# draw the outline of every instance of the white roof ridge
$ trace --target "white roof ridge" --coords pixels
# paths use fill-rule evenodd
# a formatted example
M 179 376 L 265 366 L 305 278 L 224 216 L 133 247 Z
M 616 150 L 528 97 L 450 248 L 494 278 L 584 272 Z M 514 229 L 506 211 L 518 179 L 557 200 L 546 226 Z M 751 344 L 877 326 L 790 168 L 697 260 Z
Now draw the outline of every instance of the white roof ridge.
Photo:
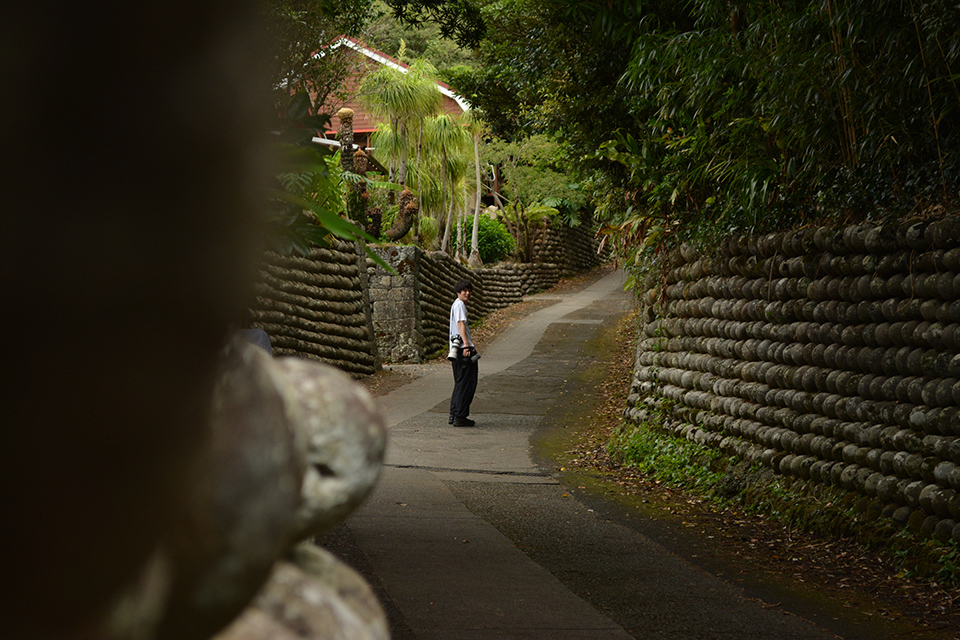
M 408 73 L 408 68 L 388 57 L 380 52 L 365 47 L 354 40 L 346 36 L 342 36 L 329 48 L 334 49 L 344 45 L 379 63 L 397 70 L 403 73 Z M 464 99 L 438 81 L 436 81 L 437 87 L 441 94 L 453 99 L 465 111 L 471 110 L 470 104 Z

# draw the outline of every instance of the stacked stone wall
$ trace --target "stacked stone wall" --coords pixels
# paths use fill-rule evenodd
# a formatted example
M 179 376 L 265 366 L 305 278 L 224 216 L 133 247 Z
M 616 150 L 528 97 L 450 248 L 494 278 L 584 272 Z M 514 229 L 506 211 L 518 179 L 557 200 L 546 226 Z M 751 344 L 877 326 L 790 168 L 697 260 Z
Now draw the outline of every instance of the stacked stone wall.
M 252 326 L 263 329 L 269 335 L 275 355 L 293 355 L 322 361 L 355 375 L 369 375 L 377 370 L 377 350 L 368 322 L 365 273 L 361 273 L 359 255 L 355 244 L 339 243 L 330 249 L 314 249 L 309 257 L 285 256 L 268 252 L 256 289 L 257 298 L 251 312 Z
M 491 311 L 521 302 L 526 292 L 524 288 L 524 274 L 523 265 L 503 264 L 490 268 L 481 268 L 473 271 L 476 278 L 483 283 L 484 292 L 488 300 L 488 306 Z
M 606 260 L 605 256 L 598 255 L 599 244 L 595 232 L 595 225 L 590 221 L 586 221 L 577 227 L 555 226 L 548 226 L 545 235 L 535 243 L 532 263 L 545 263 L 559 265 L 561 277 L 568 277 L 578 272 L 598 266 Z
M 472 320 L 483 318 L 489 311 L 489 307 L 484 282 L 469 269 L 442 253 L 423 253 L 421 265 L 421 279 L 419 283 L 418 302 L 422 311 L 424 342 L 421 360 L 448 348 L 450 307 L 454 297 L 453 288 L 459 280 L 470 280 L 473 285 L 473 291 L 467 308 Z
M 268 254 L 257 287 L 257 300 L 251 311 L 252 325 L 268 332 L 276 355 L 294 355 L 320 360 L 357 376 L 373 374 L 381 361 L 397 363 L 421 362 L 447 349 L 450 304 L 454 298 L 453 287 L 458 280 L 469 279 L 475 286 L 468 309 L 472 321 L 480 320 L 490 312 L 520 302 L 524 296 L 551 288 L 565 272 L 563 265 L 550 263 L 502 264 L 473 271 L 441 252 L 427 253 L 413 246 L 386 246 L 370 247 L 397 272 L 389 273 L 361 254 L 357 246 L 342 242 L 329 249 L 315 249 L 308 258 Z
M 502 264 L 494 267 L 471 270 L 442 252 L 426 253 L 416 247 L 375 247 L 374 251 L 402 275 L 393 276 L 372 262 L 367 262 L 373 314 L 373 326 L 382 360 L 397 363 L 423 361 L 447 349 L 450 306 L 454 298 L 453 288 L 457 281 L 467 279 L 475 286 L 468 307 L 471 321 L 480 320 L 491 312 L 521 301 L 523 296 L 550 288 L 560 280 L 561 268 L 555 264 Z M 387 303 L 388 298 L 398 302 Z
M 520 295 L 528 295 L 537 293 L 550 288 L 557 284 L 566 271 L 559 265 L 554 263 L 527 263 L 514 265 L 513 269 L 519 274 Z
M 702 253 L 685 246 L 665 274 L 648 278 L 634 376 L 626 414 L 635 423 L 654 421 L 670 432 L 808 482 L 835 485 L 867 498 L 876 510 L 942 538 L 960 539 L 960 276 L 960 221 L 955 219 L 888 227 L 858 226 L 841 229 L 807 229 L 747 240 L 740 238 Z

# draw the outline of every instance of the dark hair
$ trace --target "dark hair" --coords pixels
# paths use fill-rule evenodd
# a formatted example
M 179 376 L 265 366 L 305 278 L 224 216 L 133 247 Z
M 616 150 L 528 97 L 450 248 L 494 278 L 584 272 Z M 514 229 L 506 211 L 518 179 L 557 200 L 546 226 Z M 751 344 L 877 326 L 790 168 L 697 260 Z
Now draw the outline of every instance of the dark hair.
M 473 291 L 473 287 L 472 283 L 468 280 L 461 280 L 455 284 L 454 288 L 454 292 L 457 294 L 465 290 Z

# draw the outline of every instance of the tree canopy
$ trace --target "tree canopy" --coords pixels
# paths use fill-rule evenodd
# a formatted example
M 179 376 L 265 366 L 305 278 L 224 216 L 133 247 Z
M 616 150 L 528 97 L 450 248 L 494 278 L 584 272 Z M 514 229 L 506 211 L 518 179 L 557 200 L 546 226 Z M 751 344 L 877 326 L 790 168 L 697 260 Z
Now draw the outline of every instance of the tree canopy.
M 625 245 L 663 246 L 669 240 L 734 231 L 757 232 L 815 222 L 902 217 L 938 206 L 955 207 L 960 183 L 960 7 L 946 0 L 871 2 L 865 0 L 644 2 L 577 0 L 497 0 L 481 8 L 488 35 L 476 48 L 476 69 L 459 68 L 450 81 L 481 113 L 495 133 L 509 139 L 545 132 L 557 138 L 599 214 Z
M 327 101 L 328 97 L 342 91 L 345 80 L 352 71 L 342 50 L 330 49 L 329 45 L 340 35 L 357 35 L 366 24 L 369 17 L 373 0 L 360 0 L 348 4 L 329 0 L 270 0 L 264 4 L 265 24 L 274 47 L 271 68 L 278 107 L 282 108 L 289 100 L 291 95 L 304 92 L 313 95 L 314 101 L 311 107 L 313 112 Z
M 483 149 L 483 160 L 504 178 L 503 200 L 524 205 L 541 204 L 564 211 L 567 221 L 576 222 L 579 211 L 586 205 L 584 195 L 572 181 L 569 171 L 558 163 L 563 159 L 558 144 L 551 137 L 544 134 L 536 134 L 509 142 L 499 138 L 488 140 Z
M 486 26 L 477 4 L 471 0 L 385 0 L 393 11 L 395 17 L 399 22 L 417 25 L 430 21 L 438 25 L 442 36 L 454 40 L 462 47 L 476 46 L 486 33 Z
M 897 218 L 957 206 L 960 170 L 960 7 L 950 0 L 772 0 L 692 0 L 688 2 L 604 0 L 383 0 L 406 26 L 434 22 L 440 35 L 474 49 L 461 59 L 447 47 L 444 77 L 485 121 L 487 142 L 499 137 L 519 150 L 531 140 L 553 139 L 555 159 L 539 164 L 508 155 L 517 191 L 536 188 L 536 179 L 522 172 L 537 167 L 568 174 L 562 182 L 576 192 L 561 197 L 588 202 L 614 241 L 636 258 L 636 247 L 660 249 L 677 241 L 738 231 L 752 233 L 812 223 Z M 418 47 L 439 56 L 427 37 Z
M 374 0 L 372 6 L 376 16 L 364 27 L 361 38 L 373 48 L 395 57 L 403 50 L 403 63 L 420 58 L 427 60 L 437 69 L 440 79 L 444 79 L 448 69 L 462 65 L 473 66 L 473 50 L 458 45 L 455 41 L 443 37 L 439 25 L 429 21 L 413 24 L 407 23 L 397 23 L 392 11 L 382 0 Z

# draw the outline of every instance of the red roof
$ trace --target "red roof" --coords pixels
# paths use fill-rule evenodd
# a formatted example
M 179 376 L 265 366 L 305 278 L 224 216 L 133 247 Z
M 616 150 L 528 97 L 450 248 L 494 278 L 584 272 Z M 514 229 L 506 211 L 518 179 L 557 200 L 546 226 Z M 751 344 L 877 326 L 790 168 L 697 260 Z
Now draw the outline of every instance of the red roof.
M 410 66 L 379 51 L 366 47 L 354 38 L 342 36 L 331 47 L 346 46 L 357 54 L 365 64 L 359 65 L 362 71 L 351 76 L 345 82 L 345 94 L 351 96 L 347 101 L 324 105 L 323 112 L 332 114 L 330 128 L 326 134 L 335 134 L 339 126 L 339 120 L 335 115 L 337 110 L 346 107 L 354 111 L 354 129 L 356 133 L 372 132 L 376 130 L 378 121 L 356 98 L 360 83 L 365 75 L 377 65 L 388 65 L 405 73 Z M 460 115 L 469 109 L 469 104 L 450 89 L 449 85 L 438 81 L 437 86 L 443 96 L 442 111 L 449 114 Z

